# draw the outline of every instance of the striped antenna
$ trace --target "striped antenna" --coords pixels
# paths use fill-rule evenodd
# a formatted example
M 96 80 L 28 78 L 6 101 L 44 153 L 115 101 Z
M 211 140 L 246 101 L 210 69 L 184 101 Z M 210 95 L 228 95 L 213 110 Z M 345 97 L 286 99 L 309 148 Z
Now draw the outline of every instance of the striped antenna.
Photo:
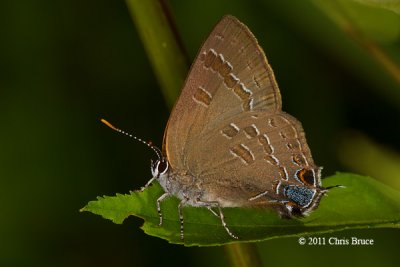
M 102 118 L 101 121 L 103 123 L 110 128 L 114 130 L 136 140 L 144 144 L 154 151 L 156 154 L 159 160 L 162 160 L 161 152 L 159 148 L 153 145 L 151 141 L 149 142 L 147 142 L 131 134 L 120 129 L 116 127 L 106 120 Z

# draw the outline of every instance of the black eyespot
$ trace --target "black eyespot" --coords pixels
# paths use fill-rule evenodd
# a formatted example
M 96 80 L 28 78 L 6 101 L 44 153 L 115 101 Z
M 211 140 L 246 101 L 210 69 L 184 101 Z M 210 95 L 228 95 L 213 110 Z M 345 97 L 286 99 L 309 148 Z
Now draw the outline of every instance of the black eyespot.
M 293 206 L 291 212 L 292 216 L 299 217 L 301 217 L 303 215 L 299 206 Z
M 297 177 L 305 184 L 310 186 L 314 186 L 315 184 L 315 180 L 314 171 L 310 169 L 302 169 L 296 173 Z

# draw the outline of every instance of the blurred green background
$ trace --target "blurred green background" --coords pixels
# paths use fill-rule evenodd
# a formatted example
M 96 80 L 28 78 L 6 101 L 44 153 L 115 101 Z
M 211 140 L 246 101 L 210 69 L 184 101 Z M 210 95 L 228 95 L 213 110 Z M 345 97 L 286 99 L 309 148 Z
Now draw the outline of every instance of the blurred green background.
M 169 111 L 124 1 L 76 1 L 0 1 L 0 152 L 0 266 L 203 266 L 227 266 L 223 248 L 184 248 L 144 234 L 139 228 L 142 222 L 136 218 L 130 218 L 121 226 L 88 213 L 79 213 L 79 209 L 99 195 L 112 195 L 140 188 L 151 177 L 149 164 L 153 154 L 148 148 L 113 132 L 98 121 L 102 117 L 140 137 L 160 145 Z M 263 0 L 252 1 L 170 0 L 170 8 L 190 58 L 194 58 L 201 44 L 217 21 L 225 14 L 235 15 L 251 28 L 266 53 L 281 89 L 284 109 L 302 121 L 316 162 L 324 167 L 323 175 L 328 176 L 337 171 L 349 171 L 372 176 L 400 191 L 400 51 L 400 16 L 393 11 L 348 0 L 326 1 L 309 0 L 297 1 Z M 370 247 L 338 246 L 299 246 L 296 238 L 272 240 L 258 244 L 265 266 L 338 266 L 360 265 L 365 266 L 397 266 L 400 233 L 396 228 L 337 232 L 325 236 L 371 238 L 376 242 Z

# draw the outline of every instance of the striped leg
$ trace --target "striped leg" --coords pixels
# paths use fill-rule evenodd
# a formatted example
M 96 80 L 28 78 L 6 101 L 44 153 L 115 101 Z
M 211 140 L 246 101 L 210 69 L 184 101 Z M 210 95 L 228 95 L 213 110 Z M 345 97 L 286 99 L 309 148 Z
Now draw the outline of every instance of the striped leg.
M 143 192 L 156 178 L 157 177 L 152 177 L 146 184 L 145 186 L 141 187 L 140 191 Z
M 225 229 L 230 236 L 235 239 L 239 239 L 238 237 L 231 232 L 227 226 L 227 225 L 224 220 L 224 216 L 221 208 L 218 202 L 218 208 L 221 221 L 222 224 Z
M 207 208 L 210 212 L 214 213 L 212 214 L 219 218 L 220 217 L 219 214 L 216 213 L 212 208 L 212 207 L 207 206 Z
M 183 208 L 185 205 L 187 201 L 187 199 L 185 198 L 179 203 L 178 207 L 178 211 L 180 222 L 180 237 L 183 242 L 184 239 L 184 223 L 183 212 Z
M 161 205 L 160 205 L 162 201 L 166 199 L 166 198 L 170 196 L 170 193 L 166 192 L 164 194 L 160 196 L 157 200 L 157 209 L 160 221 L 159 222 L 159 226 L 161 226 L 163 222 L 163 220 L 161 210 Z
M 221 208 L 221 207 L 218 201 L 209 202 L 197 200 L 197 203 L 201 204 L 201 205 L 206 207 L 215 215 L 220 218 L 222 224 L 226 231 L 231 237 L 235 239 L 240 239 L 230 231 L 224 219 L 224 215 Z M 219 214 L 218 214 L 211 208 L 218 208 L 218 210 Z

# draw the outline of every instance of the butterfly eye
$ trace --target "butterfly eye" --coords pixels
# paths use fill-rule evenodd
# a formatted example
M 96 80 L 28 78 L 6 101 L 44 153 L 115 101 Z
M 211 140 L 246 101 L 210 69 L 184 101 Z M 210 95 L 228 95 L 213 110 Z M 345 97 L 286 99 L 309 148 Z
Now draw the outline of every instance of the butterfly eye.
M 315 186 L 315 174 L 314 170 L 310 169 L 302 169 L 296 173 L 297 178 L 301 181 L 306 185 L 313 186 Z
M 169 165 L 167 160 L 163 158 L 163 159 L 155 161 L 156 162 L 151 161 L 151 170 L 153 177 L 159 178 L 161 176 L 159 175 L 164 175 L 168 170 L 169 169 Z
M 157 170 L 159 174 L 165 174 L 167 171 L 169 167 L 168 161 L 167 161 L 163 159 L 164 160 L 158 161 L 157 168 Z

